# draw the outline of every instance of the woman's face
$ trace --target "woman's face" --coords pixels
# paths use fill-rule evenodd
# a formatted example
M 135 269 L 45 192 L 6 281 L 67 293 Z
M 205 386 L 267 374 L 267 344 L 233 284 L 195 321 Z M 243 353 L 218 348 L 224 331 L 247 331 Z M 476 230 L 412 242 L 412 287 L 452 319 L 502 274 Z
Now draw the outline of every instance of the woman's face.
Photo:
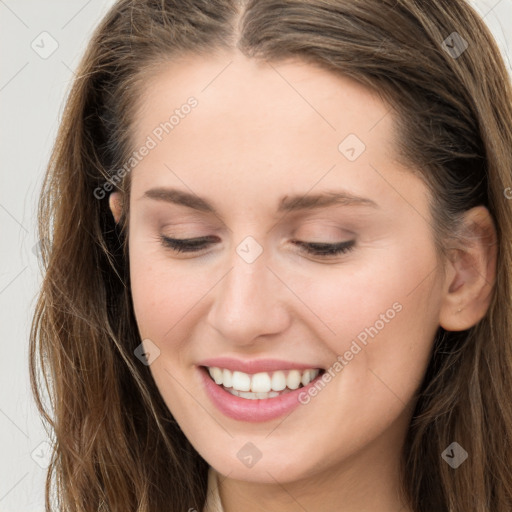
M 135 315 L 154 378 L 166 404 L 197 451 L 220 473 L 243 481 L 288 482 L 362 464 L 395 466 L 410 417 L 413 396 L 423 378 L 438 325 L 444 281 L 436 256 L 426 185 L 396 161 L 392 113 L 379 97 L 353 81 L 297 61 L 263 65 L 235 54 L 221 58 L 192 58 L 169 66 L 147 81 L 133 129 L 133 143 L 140 159 L 131 174 L 129 233 L 130 272 Z M 194 252 L 178 252 L 162 242 L 161 237 L 198 240 Z M 342 252 L 330 256 L 322 245 L 305 244 L 342 244 Z M 235 396 L 222 386 L 258 392 L 264 394 Z M 222 385 L 214 382 L 204 367 L 220 367 L 212 373 Z

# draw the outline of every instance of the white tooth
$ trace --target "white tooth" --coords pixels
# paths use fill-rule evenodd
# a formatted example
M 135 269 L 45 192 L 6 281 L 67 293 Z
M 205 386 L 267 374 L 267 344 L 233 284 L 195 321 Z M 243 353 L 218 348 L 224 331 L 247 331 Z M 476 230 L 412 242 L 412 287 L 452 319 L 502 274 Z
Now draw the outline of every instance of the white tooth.
M 285 375 L 283 371 L 275 371 L 272 376 L 271 383 L 271 389 L 275 391 L 281 391 L 285 389 L 286 387 L 286 379 Z
M 239 395 L 241 398 L 250 399 L 258 399 L 258 398 L 255 393 L 241 391 L 240 393 L 239 391 Z
M 265 372 L 261 372 L 253 375 L 251 381 L 251 391 L 256 392 L 268 393 L 271 389 L 271 383 L 269 374 Z
M 274 398 L 282 394 L 284 394 L 291 391 L 288 389 L 282 393 L 274 391 L 266 392 L 255 392 L 257 393 L 249 392 L 237 391 L 237 390 L 231 388 L 225 390 L 235 396 L 247 399 L 263 399 Z
M 213 368 L 209 368 L 209 372 L 213 379 L 215 380 L 216 384 L 222 384 L 223 378 L 223 372 L 220 368 L 216 367 L 211 367 Z
M 224 369 L 223 370 L 223 385 L 228 388 L 231 388 L 232 386 L 232 374 L 230 370 Z
M 305 370 L 302 376 L 301 382 L 305 387 L 311 380 L 311 370 Z
M 255 397 L 262 399 L 279 396 L 278 391 L 288 391 L 296 389 L 301 385 L 305 386 L 317 377 L 320 371 L 319 369 L 308 369 L 301 372 L 298 370 L 289 370 L 287 377 L 284 371 L 276 371 L 271 374 L 266 372 L 262 372 L 252 375 L 237 371 L 233 372 L 229 370 L 216 367 L 207 368 L 211 377 L 219 385 L 223 385 L 229 391 L 253 392 L 253 396 L 246 395 L 245 398 L 253 399 Z M 234 392 L 231 394 L 241 396 Z
M 299 387 L 301 380 L 301 373 L 297 370 L 290 370 L 286 379 L 287 387 L 291 389 L 296 389 Z
M 232 387 L 240 391 L 250 391 L 251 383 L 251 379 L 249 375 L 245 373 L 237 371 L 234 371 L 232 375 Z

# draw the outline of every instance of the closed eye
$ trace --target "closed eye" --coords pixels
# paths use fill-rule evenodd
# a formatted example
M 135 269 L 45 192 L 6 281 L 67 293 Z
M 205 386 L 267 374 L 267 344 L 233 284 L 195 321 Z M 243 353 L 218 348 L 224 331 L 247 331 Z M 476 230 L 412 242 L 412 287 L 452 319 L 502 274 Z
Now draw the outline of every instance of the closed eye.
M 324 243 L 317 243 L 297 241 L 293 241 L 294 244 L 299 246 L 305 249 L 309 253 L 316 256 L 325 256 L 323 257 L 334 256 L 351 251 L 355 245 L 355 240 L 346 241 L 334 244 Z
M 355 239 L 334 244 L 313 242 L 291 241 L 310 255 L 320 257 L 331 257 L 351 251 L 355 245 Z M 177 253 L 192 253 L 202 251 L 214 242 L 215 237 L 210 236 L 188 239 L 177 239 L 168 237 L 161 235 L 161 242 L 164 247 L 168 248 Z

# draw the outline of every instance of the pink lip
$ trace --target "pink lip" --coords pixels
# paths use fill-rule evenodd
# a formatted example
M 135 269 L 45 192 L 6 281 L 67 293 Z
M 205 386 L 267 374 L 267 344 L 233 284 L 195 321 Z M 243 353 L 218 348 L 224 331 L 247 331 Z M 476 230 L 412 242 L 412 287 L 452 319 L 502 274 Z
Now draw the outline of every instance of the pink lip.
M 272 398 L 252 400 L 235 396 L 222 388 L 222 386 L 216 384 L 210 376 L 206 368 L 198 367 L 207 394 L 215 406 L 225 415 L 239 421 L 256 422 L 260 422 L 272 420 L 292 411 L 301 404 L 298 397 L 302 393 L 308 393 L 308 388 L 314 385 L 321 378 L 322 374 L 320 374 L 306 386 L 297 389 L 280 396 Z
M 301 370 L 321 368 L 317 366 L 309 364 L 304 364 L 281 360 L 271 359 L 263 359 L 246 361 L 227 357 L 221 357 L 219 358 L 212 358 L 204 360 L 198 363 L 198 366 L 217 367 L 234 371 L 239 371 L 250 374 L 261 372 L 270 372 L 280 370 L 296 369 Z

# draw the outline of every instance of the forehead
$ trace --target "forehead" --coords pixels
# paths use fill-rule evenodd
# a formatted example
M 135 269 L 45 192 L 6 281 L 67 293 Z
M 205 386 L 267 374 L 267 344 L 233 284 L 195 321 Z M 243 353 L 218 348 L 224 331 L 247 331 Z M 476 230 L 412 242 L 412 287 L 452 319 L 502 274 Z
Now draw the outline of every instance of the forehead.
M 292 60 L 276 63 L 256 61 L 234 53 L 209 58 L 192 56 L 163 64 L 145 80 L 137 100 L 137 111 L 131 131 L 134 150 L 141 148 L 150 137 L 154 145 L 133 173 L 133 184 L 146 187 L 162 180 L 184 186 L 201 183 L 206 187 L 222 182 L 226 195 L 238 193 L 242 183 L 247 190 L 258 192 L 260 198 L 268 197 L 273 187 L 292 192 L 295 186 L 299 193 L 320 183 L 325 187 L 345 185 L 355 194 L 366 192 L 369 187 L 383 187 L 382 178 L 377 185 L 374 168 L 388 166 L 394 159 L 393 148 L 394 120 L 389 106 L 373 91 L 351 79 L 298 60 Z M 194 98 L 195 107 L 182 108 L 190 98 Z
M 272 140 L 275 145 L 286 145 L 301 135 L 316 139 L 317 146 L 321 140 L 337 149 L 337 143 L 351 132 L 368 142 L 387 143 L 392 120 L 389 107 L 374 92 L 348 77 L 336 75 L 326 70 L 298 60 L 291 60 L 275 63 L 250 59 L 236 53 L 210 57 L 192 56 L 164 63 L 154 69 L 143 82 L 136 101 L 138 107 L 132 131 L 135 143 L 141 143 L 160 123 L 164 122 L 192 96 L 197 100 L 197 106 L 186 121 L 180 118 L 179 129 L 173 129 L 171 139 L 185 138 L 192 131 L 198 134 L 197 141 L 203 149 L 222 138 L 226 143 L 250 142 L 252 146 Z M 375 129 L 377 123 L 382 126 L 380 130 Z

